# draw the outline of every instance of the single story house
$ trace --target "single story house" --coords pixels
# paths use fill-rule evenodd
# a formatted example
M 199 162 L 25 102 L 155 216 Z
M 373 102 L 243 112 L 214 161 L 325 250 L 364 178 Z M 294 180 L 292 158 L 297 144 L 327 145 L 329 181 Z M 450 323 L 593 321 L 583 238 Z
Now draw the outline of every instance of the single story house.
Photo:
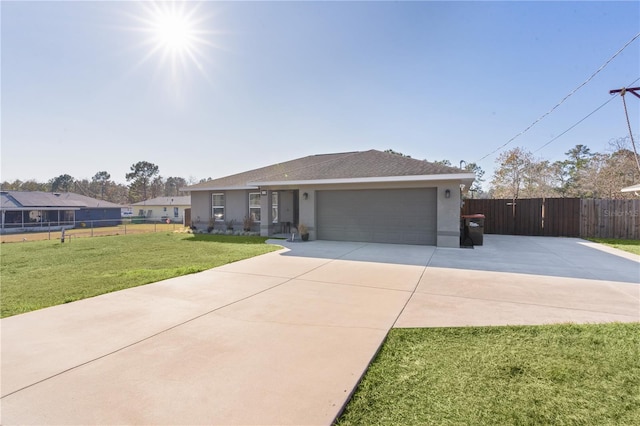
M 191 196 L 174 196 L 172 197 L 158 197 L 132 204 L 133 212 L 134 216 L 142 217 L 151 221 L 164 221 L 169 220 L 172 222 L 178 222 L 182 223 L 185 215 L 185 209 L 189 209 L 191 205 Z
M 73 193 L 52 193 L 36 191 L 0 191 L 1 228 L 3 232 L 20 232 L 44 228 L 59 229 L 63 227 L 71 228 L 80 225 L 96 227 L 103 226 L 112 226 L 120 224 L 121 214 L 121 205 Z
M 462 188 L 468 189 L 475 178 L 474 174 L 460 169 L 375 150 L 309 156 L 193 185 L 184 189 L 191 192 L 191 224 L 198 229 L 209 228 L 242 230 L 248 223 L 263 236 L 294 232 L 298 224 L 304 224 L 309 230 L 310 239 L 369 242 L 435 245 L 442 247 L 460 247 L 460 213 Z

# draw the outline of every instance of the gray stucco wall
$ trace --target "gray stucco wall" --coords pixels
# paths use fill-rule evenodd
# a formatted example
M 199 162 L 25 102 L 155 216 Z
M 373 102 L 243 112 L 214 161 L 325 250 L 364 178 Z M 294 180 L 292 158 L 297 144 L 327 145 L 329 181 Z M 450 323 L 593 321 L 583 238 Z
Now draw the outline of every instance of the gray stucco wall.
M 450 182 L 444 182 L 439 184 L 437 190 L 437 241 L 436 245 L 439 247 L 460 248 L 460 209 L 461 203 L 459 182 L 452 181 Z M 450 190 L 450 197 L 446 199 L 446 191 Z
M 191 193 L 191 215 L 192 223 L 197 226 L 207 226 L 211 216 L 211 191 L 195 191 Z
M 239 190 L 241 191 L 225 191 L 225 222 L 234 221 L 234 229 L 242 229 L 244 217 L 248 215 L 248 197 L 249 191 Z
M 217 193 L 225 193 L 225 216 L 224 221 L 216 221 L 215 226 L 216 229 L 225 229 L 225 224 L 233 219 L 234 223 L 234 229 L 241 230 L 243 225 L 243 220 L 248 214 L 249 193 L 258 191 L 238 190 L 232 191 L 195 191 L 191 193 L 192 213 L 191 212 L 192 221 L 198 226 L 207 227 L 212 216 L 212 194 Z

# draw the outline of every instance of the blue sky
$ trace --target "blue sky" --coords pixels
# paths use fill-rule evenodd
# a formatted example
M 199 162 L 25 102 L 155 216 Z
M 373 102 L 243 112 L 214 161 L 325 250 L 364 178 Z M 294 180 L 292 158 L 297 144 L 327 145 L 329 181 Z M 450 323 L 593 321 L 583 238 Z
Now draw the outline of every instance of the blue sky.
M 187 2 L 179 7 L 192 12 L 191 23 L 199 41 L 193 44 L 195 61 L 187 58 L 172 71 L 170 56 L 149 41 L 153 2 L 1 2 L 2 27 L 1 180 L 46 180 L 67 173 L 80 180 L 105 169 L 115 181 L 123 183 L 131 165 L 141 160 L 158 164 L 161 175 L 194 178 L 217 177 L 312 154 L 388 148 L 426 160 L 476 161 L 508 141 L 552 107 L 587 78 L 640 31 L 640 2 Z M 640 77 L 640 42 L 638 38 L 585 86 L 531 130 L 504 148 L 521 147 L 534 151 L 609 99 L 609 89 L 624 87 Z M 610 139 L 628 135 L 621 100 L 615 99 L 579 126 L 534 155 L 554 161 L 577 144 L 585 144 L 594 151 L 604 151 Z M 640 99 L 627 96 L 635 135 L 640 127 Z M 497 153 L 479 163 L 491 175 Z

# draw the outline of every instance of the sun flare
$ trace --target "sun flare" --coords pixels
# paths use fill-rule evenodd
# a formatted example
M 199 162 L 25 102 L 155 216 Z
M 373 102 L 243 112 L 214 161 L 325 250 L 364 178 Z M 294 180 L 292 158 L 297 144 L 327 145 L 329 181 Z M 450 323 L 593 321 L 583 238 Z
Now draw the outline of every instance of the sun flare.
M 187 83 L 192 69 L 196 68 L 204 78 L 208 80 L 205 64 L 209 61 L 210 47 L 217 48 L 210 40 L 211 36 L 214 32 L 210 29 L 209 15 L 203 13 L 200 9 L 202 3 L 176 0 L 172 1 L 152 1 L 140 3 L 142 7 L 141 12 L 133 17 L 138 23 L 134 29 L 144 35 L 141 45 L 148 50 L 136 67 L 156 57 L 159 66 L 157 72 L 163 74 L 170 79 L 172 89 L 178 90 Z
M 156 10 L 153 17 L 153 22 L 151 29 L 154 34 L 158 47 L 174 51 L 185 51 L 193 48 L 193 44 L 196 40 L 195 26 L 181 10 L 164 8 L 164 10 Z

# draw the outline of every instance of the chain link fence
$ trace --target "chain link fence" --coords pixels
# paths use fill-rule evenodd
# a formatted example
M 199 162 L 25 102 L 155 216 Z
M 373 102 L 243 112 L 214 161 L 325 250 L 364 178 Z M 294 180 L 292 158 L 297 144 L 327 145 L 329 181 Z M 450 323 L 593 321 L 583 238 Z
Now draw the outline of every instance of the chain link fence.
M 148 220 L 141 218 L 133 218 L 131 219 L 122 219 L 119 223 L 114 225 L 114 219 L 102 220 L 92 220 L 77 222 L 75 226 L 71 225 L 62 227 L 44 223 L 40 226 L 36 228 L 32 228 L 26 231 L 11 233 L 5 233 L 0 236 L 1 243 L 36 241 L 47 240 L 62 240 L 63 234 L 65 242 L 71 242 L 77 238 L 81 238 L 101 236 L 126 235 L 159 232 L 186 232 L 188 228 L 181 223 L 169 221 Z

